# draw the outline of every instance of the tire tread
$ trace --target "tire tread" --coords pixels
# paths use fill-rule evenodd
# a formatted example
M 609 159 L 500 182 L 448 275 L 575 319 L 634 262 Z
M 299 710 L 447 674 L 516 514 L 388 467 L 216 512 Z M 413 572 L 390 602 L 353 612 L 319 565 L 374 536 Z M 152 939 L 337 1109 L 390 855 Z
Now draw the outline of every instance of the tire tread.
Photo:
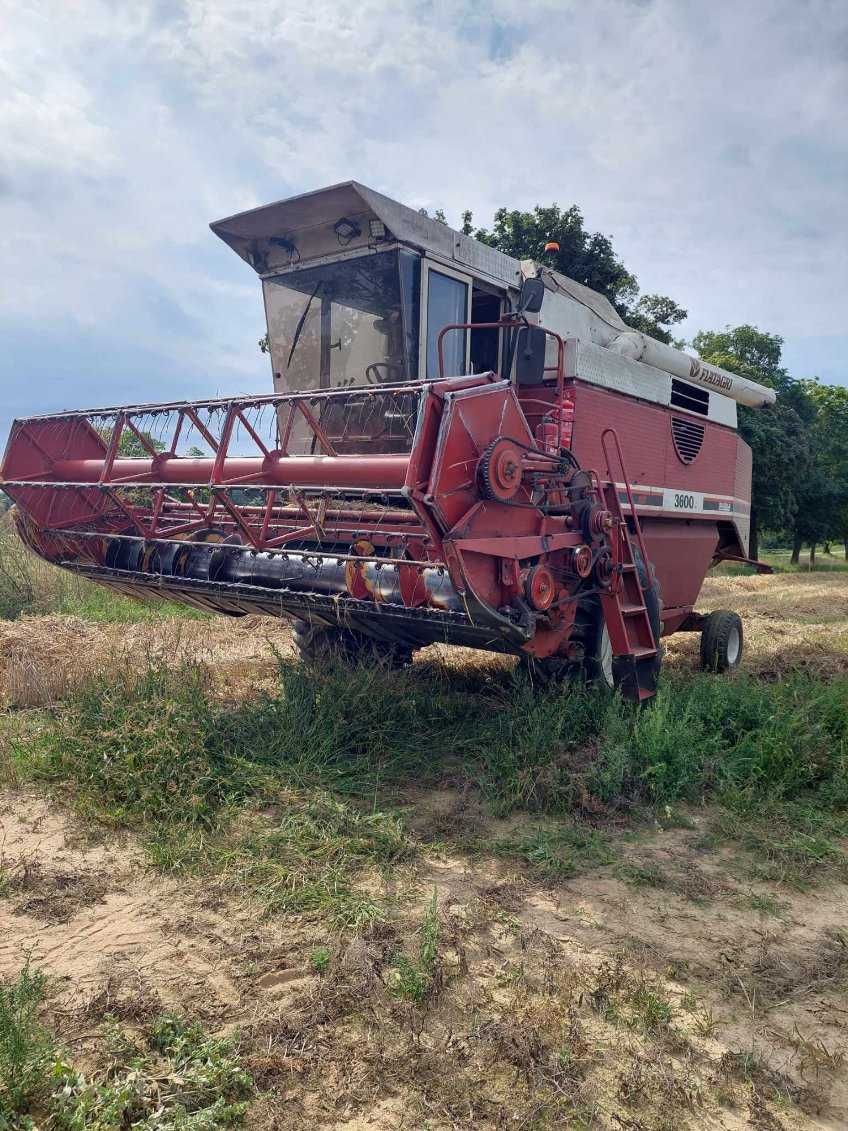
M 738 614 L 729 610 L 716 610 L 707 616 L 701 633 L 700 650 L 701 667 L 705 670 L 719 673 L 736 669 L 741 661 L 744 640 L 742 622 Z M 739 650 L 735 662 L 730 662 L 728 655 L 728 645 L 734 629 L 739 632 Z

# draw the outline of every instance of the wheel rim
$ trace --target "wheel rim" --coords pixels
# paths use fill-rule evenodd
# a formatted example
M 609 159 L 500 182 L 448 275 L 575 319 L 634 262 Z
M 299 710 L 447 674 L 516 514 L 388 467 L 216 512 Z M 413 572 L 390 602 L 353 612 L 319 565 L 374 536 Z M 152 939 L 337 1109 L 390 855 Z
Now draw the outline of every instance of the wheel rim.
M 613 665 L 613 651 L 607 627 L 604 624 L 599 644 L 599 652 L 598 657 L 600 670 L 603 680 L 607 686 L 611 688 L 614 686 Z
M 730 666 L 735 666 L 738 662 L 741 650 L 741 640 L 738 627 L 733 627 L 728 636 L 727 645 L 727 661 Z

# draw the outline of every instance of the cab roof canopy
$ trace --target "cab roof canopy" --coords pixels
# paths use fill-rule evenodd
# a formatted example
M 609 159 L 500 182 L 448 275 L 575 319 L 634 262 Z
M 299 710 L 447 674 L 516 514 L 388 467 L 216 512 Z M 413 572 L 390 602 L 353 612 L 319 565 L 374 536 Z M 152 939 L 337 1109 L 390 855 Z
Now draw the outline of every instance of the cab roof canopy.
M 261 275 L 278 272 L 318 258 L 345 251 L 376 250 L 393 243 L 406 244 L 448 263 L 454 262 L 466 270 L 504 286 L 520 286 L 520 266 L 518 261 L 425 215 L 353 180 L 240 213 L 212 223 L 210 229 Z

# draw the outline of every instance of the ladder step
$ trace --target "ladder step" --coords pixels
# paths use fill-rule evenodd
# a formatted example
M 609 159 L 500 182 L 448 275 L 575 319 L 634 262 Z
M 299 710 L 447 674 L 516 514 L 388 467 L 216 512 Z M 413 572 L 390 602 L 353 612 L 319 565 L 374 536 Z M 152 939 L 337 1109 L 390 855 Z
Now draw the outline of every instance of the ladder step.
M 630 654 L 636 659 L 642 659 L 649 656 L 656 656 L 658 651 L 654 648 L 646 648 L 634 648 Z
M 636 572 L 636 566 L 631 562 L 623 562 L 619 567 L 622 572 Z
M 629 605 L 622 605 L 620 606 L 622 614 L 626 616 L 633 616 L 647 611 L 645 605 L 641 604 L 631 604 Z

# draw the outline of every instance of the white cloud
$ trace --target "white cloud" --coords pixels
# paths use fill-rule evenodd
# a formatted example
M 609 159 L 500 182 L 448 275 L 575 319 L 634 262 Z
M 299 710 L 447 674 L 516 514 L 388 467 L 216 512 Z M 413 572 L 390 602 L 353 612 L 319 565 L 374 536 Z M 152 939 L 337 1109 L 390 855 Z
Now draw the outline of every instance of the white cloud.
M 691 5 L 670 0 L 645 3 L 529 4 L 501 37 L 516 50 L 496 61 L 491 54 L 491 28 L 514 18 L 512 5 L 396 5 L 377 0 L 350 8 L 331 3 L 284 4 L 221 2 L 187 4 L 185 19 L 162 32 L 163 51 L 190 78 L 204 104 L 251 141 L 252 152 L 282 180 L 305 188 L 356 174 L 412 202 L 446 206 L 454 215 L 470 204 L 483 219 L 500 203 L 523 204 L 554 198 L 581 203 L 590 222 L 615 233 L 620 251 L 650 289 L 668 290 L 690 306 L 696 323 L 751 318 L 795 334 L 833 330 L 837 296 L 846 264 L 846 235 L 841 206 L 846 181 L 829 162 L 848 157 L 848 7 L 836 2 Z M 816 157 L 791 148 L 801 140 L 815 143 Z
M 578 202 L 590 226 L 606 232 L 645 290 L 667 292 L 691 310 L 688 330 L 748 320 L 791 337 L 829 341 L 842 332 L 848 247 L 844 203 L 848 165 L 848 7 L 840 0 L 699 3 L 676 0 L 529 0 L 525 3 L 366 0 L 354 6 L 323 0 L 139 0 L 130 6 L 98 0 L 0 0 L 0 261 L 5 325 L 66 328 L 69 345 L 90 335 L 114 352 L 116 366 L 131 354 L 160 357 L 160 370 L 198 381 L 264 382 L 264 365 L 254 354 L 262 314 L 254 279 L 207 231 L 208 219 L 353 176 L 414 205 L 445 208 L 454 219 L 467 206 L 485 223 L 497 206 Z

